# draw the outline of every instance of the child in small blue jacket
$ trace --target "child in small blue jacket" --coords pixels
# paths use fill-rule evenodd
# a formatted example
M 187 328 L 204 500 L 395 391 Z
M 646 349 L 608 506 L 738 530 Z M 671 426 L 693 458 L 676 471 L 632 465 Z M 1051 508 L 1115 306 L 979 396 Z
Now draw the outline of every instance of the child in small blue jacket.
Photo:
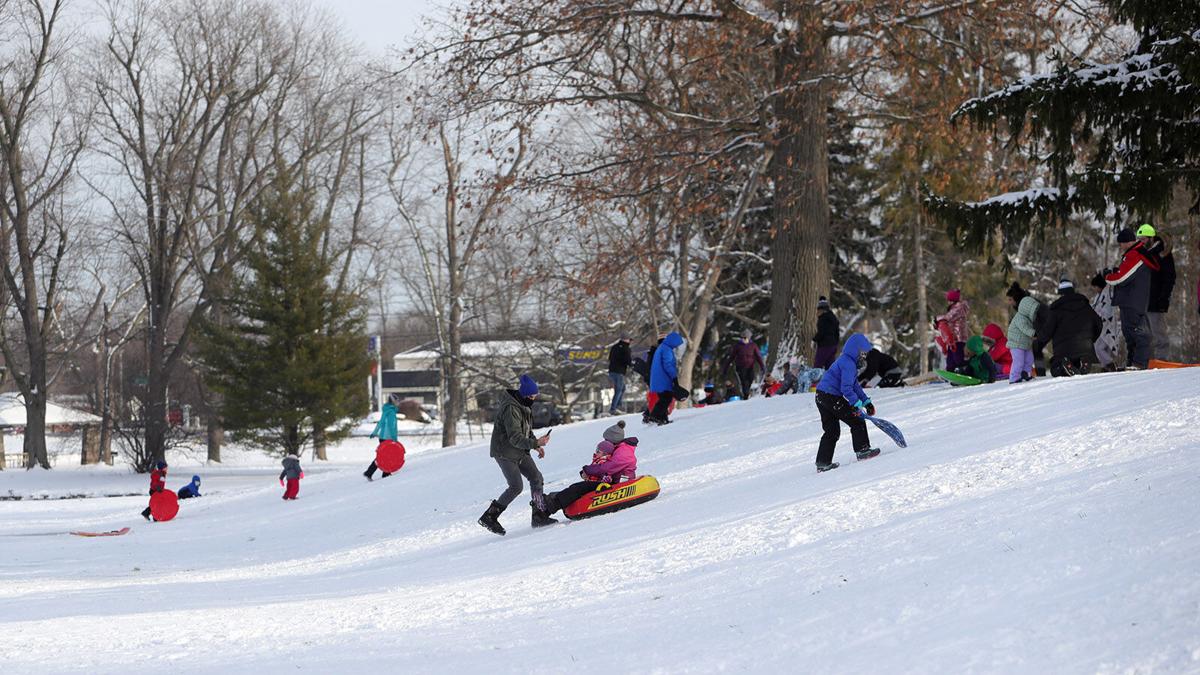
M 200 476 L 194 475 L 190 483 L 184 486 L 177 491 L 177 495 L 179 499 L 185 499 L 202 496 L 199 490 L 201 482 Z
M 864 359 L 872 347 L 868 339 L 864 335 L 856 333 L 848 339 L 841 354 L 828 369 L 818 384 L 815 402 L 820 414 L 823 430 L 816 461 L 817 471 L 821 472 L 836 468 L 839 464 L 832 462 L 836 444 L 840 436 L 840 422 L 846 423 L 851 428 L 853 447 L 858 460 L 868 459 L 879 454 L 879 449 L 871 448 L 863 415 L 874 415 L 875 409 L 870 399 L 859 384 L 857 376 L 859 359 Z

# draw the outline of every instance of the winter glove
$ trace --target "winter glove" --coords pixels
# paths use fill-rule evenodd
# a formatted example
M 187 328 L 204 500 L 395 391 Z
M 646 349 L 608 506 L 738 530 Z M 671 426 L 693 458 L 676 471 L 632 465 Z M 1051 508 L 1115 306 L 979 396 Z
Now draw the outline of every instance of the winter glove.
M 872 402 L 868 398 L 865 408 L 868 415 L 873 417 L 876 413 L 876 409 Z
M 862 417 L 864 413 L 864 409 L 866 404 L 865 402 L 860 400 L 861 401 L 856 402 L 854 408 L 854 415 L 857 417 Z
M 304 472 L 302 471 L 301 470 L 299 477 L 301 479 L 303 479 L 305 476 Z
M 580 473 L 579 471 L 579 476 L 584 480 L 588 480 L 589 476 L 588 475 L 584 469 L 581 469 Z
M 284 486 L 284 480 L 285 479 L 281 478 L 279 480 L 280 485 L 283 486 Z

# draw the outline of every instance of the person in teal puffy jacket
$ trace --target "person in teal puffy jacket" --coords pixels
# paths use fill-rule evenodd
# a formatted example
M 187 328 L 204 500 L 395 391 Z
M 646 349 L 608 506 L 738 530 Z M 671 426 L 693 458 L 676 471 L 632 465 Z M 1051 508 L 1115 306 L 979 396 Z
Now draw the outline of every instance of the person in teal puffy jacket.
M 397 418 L 398 414 L 398 406 L 400 402 L 400 395 L 391 392 L 388 396 L 387 402 L 382 406 L 379 420 L 370 437 L 377 438 L 381 441 L 396 441 L 398 436 Z M 378 468 L 376 460 L 372 459 L 371 463 L 363 475 L 369 480 L 373 480 L 374 473 Z M 388 477 L 391 473 L 383 472 L 381 477 Z
M 1012 358 L 1009 381 L 1015 383 L 1032 379 L 1031 372 L 1034 364 L 1033 341 L 1036 335 L 1036 318 L 1040 303 L 1015 281 L 1006 293 L 1009 304 L 1016 311 L 1008 326 L 1007 342 Z

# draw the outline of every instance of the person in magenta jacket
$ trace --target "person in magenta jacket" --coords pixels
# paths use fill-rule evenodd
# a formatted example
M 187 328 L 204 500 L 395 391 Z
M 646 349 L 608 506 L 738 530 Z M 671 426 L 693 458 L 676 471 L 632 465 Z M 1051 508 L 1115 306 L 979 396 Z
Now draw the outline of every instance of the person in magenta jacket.
M 637 463 L 636 452 L 639 440 L 635 437 L 623 438 L 623 423 L 606 429 L 605 438 L 598 447 L 592 463 L 583 467 L 580 472 L 581 481 L 574 483 L 559 491 L 546 494 L 544 500 L 546 518 L 571 504 L 583 496 L 595 491 L 599 483 L 619 483 L 636 479 Z M 608 455 L 603 454 L 606 445 L 612 448 L 612 453 Z M 622 437 L 614 441 L 613 437 L 618 434 Z
M 948 304 L 946 312 L 935 319 L 935 323 L 946 322 L 952 334 L 952 345 L 948 345 L 945 351 L 947 370 L 953 370 L 964 361 L 964 353 L 965 341 L 970 335 L 968 326 L 969 304 L 961 298 L 961 291 L 957 289 L 950 289 L 945 295 Z

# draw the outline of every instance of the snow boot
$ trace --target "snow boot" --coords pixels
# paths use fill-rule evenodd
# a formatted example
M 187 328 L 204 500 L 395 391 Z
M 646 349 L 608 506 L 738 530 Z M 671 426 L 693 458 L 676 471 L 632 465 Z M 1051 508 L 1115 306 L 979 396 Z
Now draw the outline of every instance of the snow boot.
M 368 471 L 364 471 L 363 474 L 365 478 L 369 481 L 373 481 L 373 477 L 372 472 Z
M 531 519 L 531 527 L 538 528 L 554 524 L 558 522 L 556 519 L 550 517 L 552 507 L 550 506 L 551 500 L 549 496 L 539 492 L 533 495 L 530 504 L 532 510 Z
M 864 450 L 855 450 L 856 458 L 860 461 L 872 458 L 878 456 L 881 451 L 877 448 L 865 448 Z
M 478 523 L 486 529 L 495 534 L 502 535 L 506 534 L 505 530 L 498 521 L 498 516 L 504 511 L 506 507 L 501 505 L 496 501 L 492 501 L 489 507 L 479 519 Z
M 535 503 L 530 503 L 532 511 L 531 516 L 531 527 L 537 528 L 556 524 L 558 521 L 550 516 L 548 512 L 539 509 Z
M 835 462 L 823 464 L 818 463 L 816 466 L 818 472 L 825 472 L 833 469 L 838 468 L 839 464 Z

